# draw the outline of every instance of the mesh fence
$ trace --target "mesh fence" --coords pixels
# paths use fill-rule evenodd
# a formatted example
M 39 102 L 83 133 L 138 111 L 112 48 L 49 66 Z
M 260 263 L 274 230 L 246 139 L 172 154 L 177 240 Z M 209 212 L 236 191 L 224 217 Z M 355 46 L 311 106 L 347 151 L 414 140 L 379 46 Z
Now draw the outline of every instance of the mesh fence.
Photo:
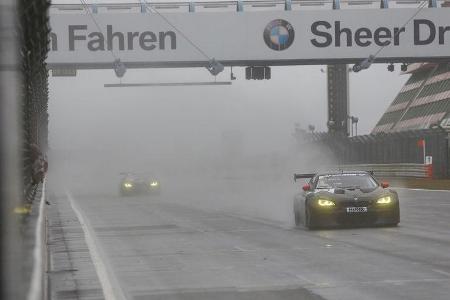
M 24 200 L 25 204 L 30 204 L 34 198 L 39 185 L 34 182 L 32 177 L 33 171 L 33 145 L 36 145 L 42 153 L 46 152 L 48 145 L 47 131 L 48 129 L 48 73 L 45 61 L 48 53 L 49 35 L 50 30 L 49 26 L 48 9 L 50 5 L 50 1 L 46 0 L 20 0 L 18 3 L 18 11 L 19 17 L 18 32 L 20 49 L 19 51 L 22 77 L 20 90 L 22 114 L 23 165 Z

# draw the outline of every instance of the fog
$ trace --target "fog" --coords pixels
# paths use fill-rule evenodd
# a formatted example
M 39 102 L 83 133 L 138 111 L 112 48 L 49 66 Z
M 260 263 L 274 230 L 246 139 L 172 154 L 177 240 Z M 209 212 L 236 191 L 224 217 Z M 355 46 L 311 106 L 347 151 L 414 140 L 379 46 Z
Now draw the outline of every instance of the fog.
M 323 66 L 272 67 L 272 79 L 263 81 L 246 81 L 242 67 L 232 69 L 237 77 L 231 86 L 105 88 L 104 83 L 119 83 L 112 70 L 99 70 L 79 71 L 77 77 L 50 77 L 50 120 L 50 168 L 59 185 L 76 194 L 91 197 L 102 194 L 118 199 L 119 173 L 125 171 L 152 174 L 161 180 L 163 192 L 159 198 L 151 201 L 169 201 L 253 217 L 289 225 L 293 194 L 300 189 L 291 179 L 294 171 L 310 172 L 322 165 L 333 164 L 332 156 L 317 149 L 300 149 L 292 135 L 295 122 L 304 128 L 313 123 L 319 131 L 326 131 L 326 74 L 320 71 Z M 370 70 L 350 75 L 350 114 L 359 117 L 359 133 L 369 133 L 407 78 L 396 73 L 386 72 L 386 65 L 375 65 Z M 121 82 L 128 83 L 214 81 L 206 69 L 151 69 L 147 70 L 128 70 Z M 228 67 L 216 80 L 228 82 L 230 74 Z

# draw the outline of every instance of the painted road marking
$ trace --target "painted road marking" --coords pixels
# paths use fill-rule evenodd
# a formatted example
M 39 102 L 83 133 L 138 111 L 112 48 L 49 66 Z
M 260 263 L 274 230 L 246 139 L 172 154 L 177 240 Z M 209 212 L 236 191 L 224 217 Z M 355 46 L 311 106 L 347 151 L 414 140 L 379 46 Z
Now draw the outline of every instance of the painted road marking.
M 440 190 L 426 189 L 410 188 L 397 187 L 393 187 L 393 189 L 398 189 L 407 190 L 418 191 L 435 192 L 441 192 L 450 193 L 450 190 Z
M 445 275 L 449 277 L 450 277 L 450 273 L 442 270 L 437 269 L 433 269 L 431 270 L 437 273 Z
M 82 212 L 79 208 L 77 204 L 69 192 L 66 192 L 68 198 L 72 208 L 76 215 L 84 233 L 86 243 L 96 271 L 98 277 L 102 287 L 103 293 L 105 300 L 125 300 L 127 299 L 119 284 L 113 272 L 109 272 L 107 265 L 103 259 L 105 256 L 101 254 L 102 252 L 99 244 L 96 240 L 94 232 L 88 220 L 84 217 Z

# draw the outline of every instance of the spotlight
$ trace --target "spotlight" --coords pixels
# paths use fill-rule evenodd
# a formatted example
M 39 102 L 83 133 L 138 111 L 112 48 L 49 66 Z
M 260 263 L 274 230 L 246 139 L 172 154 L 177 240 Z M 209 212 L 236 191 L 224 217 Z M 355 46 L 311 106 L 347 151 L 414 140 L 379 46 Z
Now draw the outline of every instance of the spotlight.
M 216 58 L 212 58 L 208 63 L 208 66 L 206 67 L 211 74 L 211 75 L 216 76 L 224 70 L 224 66 L 219 62 L 214 59 Z
M 391 63 L 391 64 L 388 65 L 387 69 L 389 72 L 393 72 L 395 68 L 394 66 L 395 65 Z
M 359 62 L 354 65 L 353 65 L 352 69 L 355 73 L 365 69 L 368 69 L 374 61 L 375 60 L 375 56 L 373 55 L 369 55 L 369 57 L 360 62 Z
M 405 63 L 401 65 L 401 70 L 402 72 L 406 72 L 408 68 L 408 65 Z
M 120 78 L 122 78 L 125 74 L 127 70 L 125 65 L 124 64 L 120 59 L 116 59 L 113 64 L 113 68 L 117 77 Z

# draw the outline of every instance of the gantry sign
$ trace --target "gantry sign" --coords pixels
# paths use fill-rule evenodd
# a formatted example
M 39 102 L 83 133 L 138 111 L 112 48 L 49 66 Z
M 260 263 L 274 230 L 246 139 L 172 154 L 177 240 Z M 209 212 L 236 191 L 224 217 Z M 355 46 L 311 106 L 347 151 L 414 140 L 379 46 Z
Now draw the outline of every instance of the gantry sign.
M 129 67 L 193 67 L 204 66 L 210 56 L 225 65 L 240 66 L 265 65 L 328 64 L 356 63 L 377 52 L 376 62 L 406 62 L 444 60 L 450 57 L 450 8 L 425 8 L 419 10 L 415 8 L 366 9 L 350 10 L 284 10 L 240 12 L 232 11 L 221 12 L 165 13 L 163 19 L 159 14 L 138 12 L 120 13 L 109 12 L 88 14 L 82 10 L 70 13 L 63 13 L 52 10 L 50 22 L 52 27 L 50 49 L 47 62 L 50 69 L 62 67 L 85 68 L 111 68 L 114 55 Z

